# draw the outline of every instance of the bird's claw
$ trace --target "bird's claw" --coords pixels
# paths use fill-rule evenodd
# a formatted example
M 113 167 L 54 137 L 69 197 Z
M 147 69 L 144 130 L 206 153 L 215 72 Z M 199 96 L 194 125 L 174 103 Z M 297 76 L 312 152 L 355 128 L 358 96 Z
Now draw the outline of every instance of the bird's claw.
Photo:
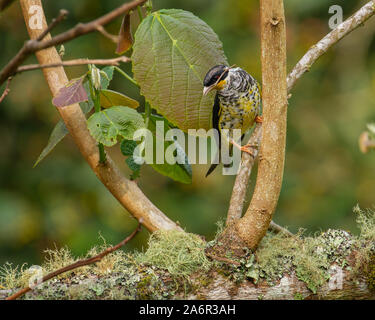
M 255 122 L 258 123 L 262 123 L 263 121 L 263 117 L 261 116 L 256 116 L 255 118 Z
M 255 145 L 248 144 L 243 146 L 239 149 L 242 151 L 247 153 L 254 158 L 255 158 L 256 154 L 256 151 L 255 151 L 258 147 L 259 146 Z

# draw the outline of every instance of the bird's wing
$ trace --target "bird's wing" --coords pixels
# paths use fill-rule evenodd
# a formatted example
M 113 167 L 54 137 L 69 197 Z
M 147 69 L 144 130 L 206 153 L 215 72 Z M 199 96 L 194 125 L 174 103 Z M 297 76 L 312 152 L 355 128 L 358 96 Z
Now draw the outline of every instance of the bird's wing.
M 220 109 L 220 104 L 218 96 L 218 94 L 216 94 L 213 108 L 212 115 L 212 124 L 213 128 L 217 130 L 219 138 L 218 137 L 217 145 L 219 150 L 220 150 L 221 144 L 221 139 L 219 127 Z
M 216 143 L 217 143 L 218 151 L 216 157 L 218 157 L 218 162 L 220 162 L 220 156 L 221 140 L 221 136 L 219 128 L 219 124 L 220 114 L 221 110 L 219 101 L 218 94 L 216 94 L 212 113 L 212 127 L 217 130 L 217 134 L 218 132 Z M 211 174 L 218 165 L 219 164 L 215 163 L 210 166 L 210 167 L 207 173 L 206 172 L 206 177 Z

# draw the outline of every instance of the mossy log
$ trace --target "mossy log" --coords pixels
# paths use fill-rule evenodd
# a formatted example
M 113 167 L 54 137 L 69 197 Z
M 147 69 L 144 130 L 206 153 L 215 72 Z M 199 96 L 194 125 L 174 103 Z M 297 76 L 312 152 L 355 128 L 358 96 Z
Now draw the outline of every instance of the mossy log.
M 375 290 L 369 288 L 368 275 L 360 275 L 354 278 L 350 273 L 334 263 L 330 269 L 330 278 L 314 293 L 307 287 L 306 283 L 298 279 L 295 273 L 287 274 L 271 286 L 264 280 L 257 284 L 252 281 L 246 280 L 239 282 L 225 275 L 220 271 L 211 271 L 206 274 L 192 277 L 185 287 L 182 278 L 175 282 L 166 273 L 153 270 L 159 279 L 158 281 L 144 270 L 135 274 L 117 273 L 100 276 L 94 274 L 76 275 L 63 279 L 55 279 L 25 295 L 24 299 L 162 299 L 202 299 L 206 300 L 215 299 L 223 300 L 232 299 L 264 300 L 277 299 L 375 299 Z M 0 290 L 0 299 L 4 299 L 15 290 Z
M 314 237 L 304 237 L 300 234 L 292 237 L 286 235 L 268 233 L 255 253 L 245 249 L 242 257 L 235 257 L 227 253 L 225 257 L 208 257 L 204 254 L 216 245 L 219 238 L 207 243 L 199 236 L 177 231 L 156 232 L 150 238 L 149 247 L 147 252 L 128 254 L 121 250 L 112 253 L 96 264 L 77 269 L 44 283 L 25 295 L 22 299 L 255 299 L 375 299 L 375 248 L 372 229 L 366 228 L 358 238 L 343 230 L 329 230 Z M 28 283 L 30 276 L 26 269 L 18 270 L 7 267 L 1 269 L 0 284 L 8 290 L 0 290 L 0 300 L 5 298 Z M 74 261 L 67 248 L 56 251 L 49 251 L 49 257 L 43 267 L 43 272 L 49 272 Z M 96 254 L 104 248 L 93 248 L 87 256 Z

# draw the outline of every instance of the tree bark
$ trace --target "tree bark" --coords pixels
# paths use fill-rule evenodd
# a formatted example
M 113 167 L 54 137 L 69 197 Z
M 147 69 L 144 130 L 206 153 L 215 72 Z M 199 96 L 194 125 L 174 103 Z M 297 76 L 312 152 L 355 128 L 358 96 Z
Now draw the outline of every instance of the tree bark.
M 284 167 L 287 111 L 286 56 L 286 38 L 284 8 L 282 0 L 260 0 L 261 22 L 261 50 L 262 72 L 262 98 L 263 112 L 262 135 L 259 157 L 258 175 L 253 196 L 245 215 L 236 223 L 235 229 L 241 239 L 250 249 L 255 249 L 265 234 L 271 221 L 273 213 L 277 204 L 281 188 Z
M 138 268 L 139 273 L 119 272 L 110 273 L 104 276 L 100 276 L 93 274 L 87 274 L 83 277 L 79 275 L 72 274 L 66 279 L 56 279 L 48 281 L 43 288 L 36 288 L 26 294 L 23 298 L 30 299 L 60 299 L 64 300 L 69 299 L 105 300 L 110 299 L 153 299 L 183 299 L 206 300 L 282 300 L 323 299 L 327 300 L 348 299 L 375 299 L 375 290 L 369 288 L 367 276 L 362 274 L 355 276 L 335 263 L 329 267 L 329 278 L 315 293 L 308 289 L 305 283 L 297 278 L 294 270 L 286 274 L 272 285 L 263 280 L 256 284 L 251 280 L 236 281 L 224 275 L 222 271 L 209 270 L 206 274 L 202 272 L 191 277 L 189 281 L 174 280 L 171 276 L 156 269 L 143 266 Z M 18 289 L 12 290 L 0 290 L 0 300 L 7 298 Z M 162 282 L 157 285 L 150 280 L 150 275 L 161 272 L 158 277 Z M 98 294 L 98 290 L 103 293 Z

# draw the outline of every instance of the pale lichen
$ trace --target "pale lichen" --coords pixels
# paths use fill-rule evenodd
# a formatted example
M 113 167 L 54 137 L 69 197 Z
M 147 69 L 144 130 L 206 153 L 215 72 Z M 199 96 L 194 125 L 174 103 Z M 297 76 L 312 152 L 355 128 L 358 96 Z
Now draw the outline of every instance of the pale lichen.
M 272 285 L 278 285 L 283 278 L 293 275 L 305 282 L 307 287 L 314 293 L 330 278 L 330 268 L 334 265 L 352 275 L 353 281 L 365 275 L 369 289 L 375 289 L 375 216 L 373 211 L 362 211 L 356 208 L 357 218 L 360 230 L 360 236 L 354 236 L 344 230 L 329 230 L 314 236 L 304 236 L 302 231 L 291 237 L 282 233 L 276 234 L 269 232 L 263 240 L 255 253 L 243 247 L 243 257 L 236 257 L 229 249 L 224 260 L 218 261 L 211 257 L 209 261 L 204 252 L 216 245 L 220 238 L 219 233 L 212 242 L 207 243 L 197 235 L 175 231 L 158 231 L 150 237 L 148 248 L 144 253 L 126 253 L 120 249 L 103 258 L 100 262 L 71 271 L 40 285 L 22 298 L 27 299 L 159 299 L 184 298 L 189 292 L 204 298 L 204 293 L 201 289 L 210 285 L 216 275 L 223 275 L 231 282 L 234 291 L 242 281 L 247 280 L 257 283 L 265 281 Z M 7 264 L 0 269 L 0 289 L 6 295 L 10 294 L 9 288 L 13 292 L 19 288 L 27 286 L 30 276 L 25 265 L 20 268 Z M 42 265 L 43 275 L 77 261 L 67 248 L 47 250 L 46 262 Z M 92 257 L 109 247 L 105 244 L 91 249 L 84 258 Z M 301 299 L 304 295 L 296 293 L 293 298 Z M 222 223 L 218 228 L 222 231 Z
M 150 237 L 147 251 L 136 256 L 136 261 L 140 263 L 157 267 L 168 271 L 173 276 L 179 276 L 186 277 L 200 269 L 206 272 L 210 267 L 210 262 L 205 255 L 205 251 L 206 242 L 199 236 L 194 234 L 173 230 L 167 231 L 158 231 L 153 233 Z

